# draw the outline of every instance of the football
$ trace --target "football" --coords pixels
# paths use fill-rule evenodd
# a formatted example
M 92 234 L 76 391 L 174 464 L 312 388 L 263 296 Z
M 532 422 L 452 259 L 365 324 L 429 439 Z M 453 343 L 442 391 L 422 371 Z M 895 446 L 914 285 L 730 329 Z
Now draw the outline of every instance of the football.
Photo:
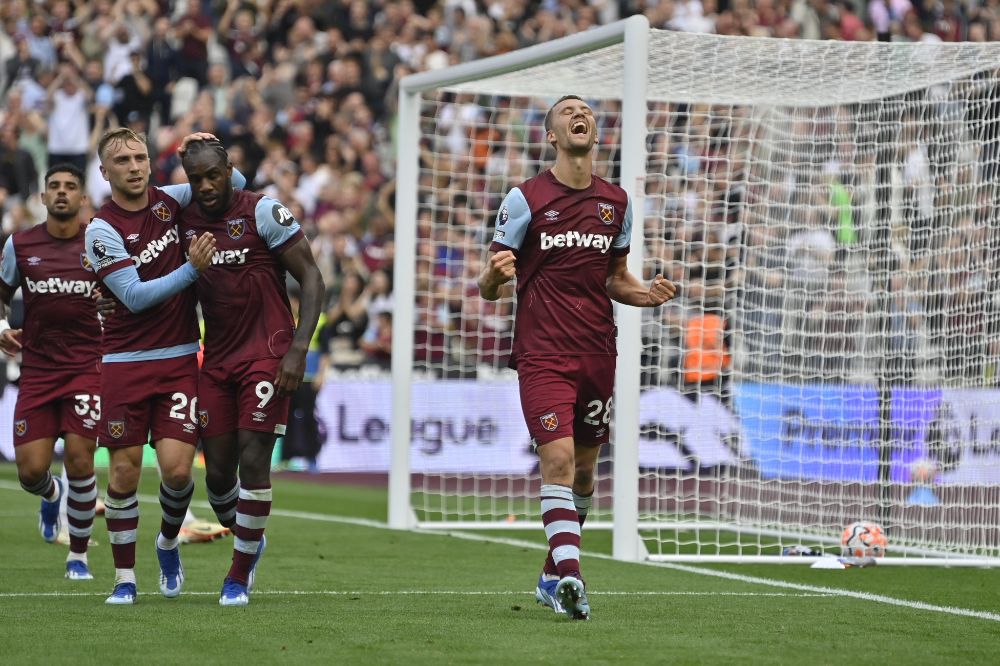
M 869 522 L 854 522 L 844 529 L 841 536 L 842 555 L 848 557 L 884 557 L 887 547 L 887 539 L 881 525 Z

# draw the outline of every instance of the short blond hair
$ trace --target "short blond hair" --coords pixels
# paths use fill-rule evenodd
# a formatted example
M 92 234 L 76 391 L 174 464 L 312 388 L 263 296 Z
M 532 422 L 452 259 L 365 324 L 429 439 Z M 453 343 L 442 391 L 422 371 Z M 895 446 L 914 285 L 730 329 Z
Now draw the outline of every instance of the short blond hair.
M 140 143 L 145 146 L 147 145 L 146 134 L 135 131 L 127 127 L 119 127 L 108 130 L 104 133 L 99 141 L 97 149 L 98 156 L 102 162 L 105 156 L 106 149 L 111 143 L 115 142 L 119 143 L 136 142 Z

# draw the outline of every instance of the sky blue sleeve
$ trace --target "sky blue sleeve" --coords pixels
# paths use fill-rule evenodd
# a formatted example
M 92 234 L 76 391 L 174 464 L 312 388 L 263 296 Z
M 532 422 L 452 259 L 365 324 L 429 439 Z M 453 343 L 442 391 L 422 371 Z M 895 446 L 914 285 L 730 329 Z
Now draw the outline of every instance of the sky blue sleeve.
M 520 189 L 515 187 L 507 194 L 502 203 L 496 219 L 493 241 L 514 249 L 520 249 L 532 217 L 531 211 L 527 201 Z
M 165 194 L 177 201 L 180 206 L 184 207 L 190 204 L 192 200 L 192 193 L 190 185 L 187 183 L 162 186 L 158 188 Z M 243 189 L 247 182 L 246 177 L 234 167 L 232 174 L 231 181 L 235 189 Z
M 85 227 L 85 249 L 94 271 L 100 275 L 101 271 L 110 267 L 117 263 L 127 261 L 131 265 L 131 256 L 125 248 L 123 240 L 120 235 L 105 221 L 99 218 L 95 218 Z
M 631 236 L 633 220 L 633 208 L 631 196 L 628 196 L 628 200 L 621 230 L 619 234 L 615 236 L 612 245 L 613 249 L 621 249 L 628 248 L 631 243 Z
M 147 281 L 142 281 L 130 256 L 125 249 L 120 235 L 103 220 L 96 218 L 86 227 L 86 248 L 88 257 L 102 281 L 121 302 L 132 312 L 139 312 L 160 303 L 194 283 L 200 277 L 197 271 L 188 261 L 166 276 Z M 118 265 L 107 274 L 101 271 Z
M 12 290 L 16 290 L 20 284 L 20 276 L 17 268 L 16 257 L 13 241 L 13 234 L 7 238 L 3 249 L 2 258 L 2 263 L 0 263 L 0 277 Z
M 182 266 L 165 276 L 148 281 L 142 281 L 134 267 L 124 267 L 105 276 L 103 282 L 128 309 L 134 313 L 143 311 L 162 302 L 191 285 L 198 279 L 199 273 L 190 262 L 185 262 Z
M 282 245 L 300 231 L 300 226 L 289 209 L 273 198 L 265 196 L 260 199 L 255 209 L 255 216 L 258 233 L 265 242 L 268 248 L 272 250 Z

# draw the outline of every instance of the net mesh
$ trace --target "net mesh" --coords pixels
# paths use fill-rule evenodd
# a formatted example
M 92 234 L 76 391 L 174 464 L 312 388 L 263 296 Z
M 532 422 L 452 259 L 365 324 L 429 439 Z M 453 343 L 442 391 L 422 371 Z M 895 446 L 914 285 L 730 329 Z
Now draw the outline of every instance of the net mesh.
M 761 40 L 651 31 L 644 198 L 635 200 L 645 236 L 644 279 L 662 272 L 681 286 L 678 298 L 662 308 L 643 311 L 639 526 L 651 554 L 776 554 L 794 544 L 834 548 L 843 526 L 860 519 L 882 523 L 889 535 L 890 553 L 1000 555 L 1000 397 L 996 369 L 1000 351 L 996 281 L 998 274 L 997 190 L 1000 44 L 913 45 Z M 615 47 L 422 95 L 416 265 L 415 401 L 454 401 L 454 411 L 493 414 L 507 429 L 490 433 L 497 455 L 471 456 L 457 469 L 444 470 L 431 459 L 414 462 L 414 508 L 422 521 L 537 521 L 539 478 L 518 407 L 516 377 L 507 368 L 515 303 L 509 297 L 492 304 L 479 298 L 476 283 L 502 196 L 552 163 L 540 129 L 546 108 L 562 93 L 581 93 L 591 101 L 602 128 L 595 170 L 618 182 L 622 46 Z M 609 451 L 601 462 L 590 524 L 611 518 Z

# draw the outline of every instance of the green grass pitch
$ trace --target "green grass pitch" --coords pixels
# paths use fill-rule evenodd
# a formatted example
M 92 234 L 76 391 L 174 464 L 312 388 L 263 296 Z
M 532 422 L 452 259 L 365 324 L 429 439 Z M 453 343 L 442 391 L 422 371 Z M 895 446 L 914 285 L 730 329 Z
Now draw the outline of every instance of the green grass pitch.
M 95 581 L 64 581 L 65 547 L 44 544 L 37 531 L 37 500 L 18 489 L 14 466 L 0 464 L 0 662 L 4 664 L 496 664 L 663 664 L 788 663 L 994 664 L 1000 642 L 1000 570 L 878 567 L 863 570 L 821 571 L 795 566 L 733 565 L 653 566 L 610 561 L 610 533 L 585 531 L 583 559 L 593 613 L 591 622 L 573 622 L 535 604 L 532 590 L 543 558 L 542 535 L 478 532 L 447 535 L 384 530 L 385 491 L 378 489 L 325 485 L 285 478 L 274 480 L 275 511 L 268 526 L 269 548 L 261 563 L 250 606 L 240 609 L 218 607 L 218 592 L 230 558 L 232 540 L 181 546 L 186 575 L 184 595 L 172 601 L 159 596 L 153 544 L 158 520 L 155 471 L 144 470 L 137 563 L 139 601 L 135 607 L 110 607 L 102 603 L 112 587 L 113 570 L 103 519 L 96 521 L 90 561 Z M 194 509 L 198 517 L 211 517 L 199 477 Z M 98 487 L 106 486 L 106 473 L 101 470 Z

